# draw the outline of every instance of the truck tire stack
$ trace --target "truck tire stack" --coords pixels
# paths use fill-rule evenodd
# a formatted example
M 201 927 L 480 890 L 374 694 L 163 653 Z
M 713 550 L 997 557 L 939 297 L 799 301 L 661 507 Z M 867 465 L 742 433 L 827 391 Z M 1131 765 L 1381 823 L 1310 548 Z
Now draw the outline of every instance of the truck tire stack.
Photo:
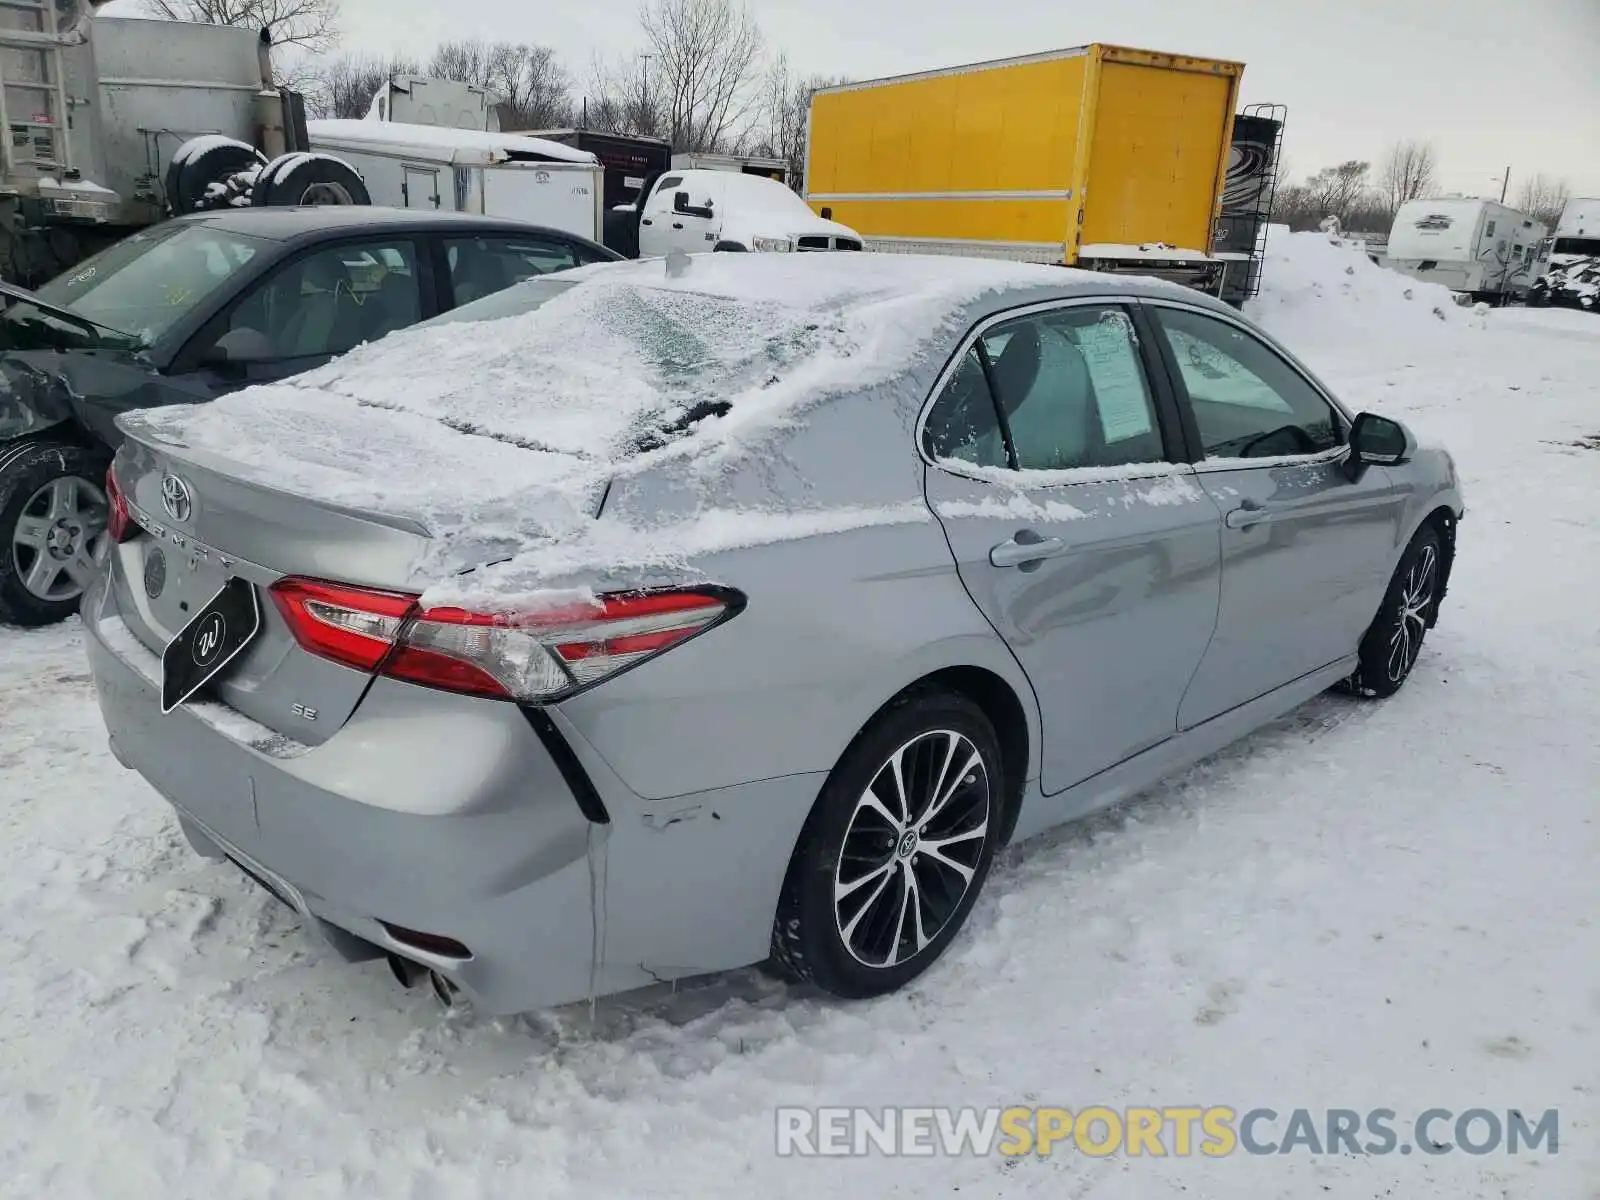
M 361 177 L 348 163 L 331 155 L 300 152 L 283 155 L 269 162 L 257 149 L 241 141 L 217 135 L 207 135 L 186 141 L 173 155 L 165 179 L 169 210 L 175 215 L 234 206 L 370 205 L 371 197 Z

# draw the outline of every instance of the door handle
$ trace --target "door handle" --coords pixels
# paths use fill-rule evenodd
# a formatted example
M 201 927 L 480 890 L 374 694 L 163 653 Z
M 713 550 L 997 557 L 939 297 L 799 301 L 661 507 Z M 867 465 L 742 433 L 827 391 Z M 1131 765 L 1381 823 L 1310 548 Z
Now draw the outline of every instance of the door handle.
M 684 227 L 681 222 L 673 222 L 672 227 L 673 228 L 681 231 Z
M 644 218 L 641 220 L 641 224 L 646 225 L 653 225 L 653 220 L 650 218 Z
M 1068 546 L 1059 538 L 1043 538 L 1029 530 L 1023 530 L 1015 537 L 993 547 L 989 554 L 990 563 L 996 567 L 1024 567 L 1065 552 Z
M 1238 508 L 1228 512 L 1225 517 L 1225 525 L 1231 529 L 1245 529 L 1270 519 L 1270 511 L 1257 503 L 1246 501 Z

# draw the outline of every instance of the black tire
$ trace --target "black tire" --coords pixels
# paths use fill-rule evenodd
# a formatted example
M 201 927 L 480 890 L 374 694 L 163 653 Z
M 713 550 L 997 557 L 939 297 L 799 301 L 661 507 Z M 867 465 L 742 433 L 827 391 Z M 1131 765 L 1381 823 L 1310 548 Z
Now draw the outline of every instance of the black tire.
M 254 147 L 241 141 L 223 141 L 208 137 L 204 148 L 195 153 L 191 148 L 197 139 L 184 143 L 175 153 L 166 173 L 167 201 L 175 216 L 209 208 L 207 190 L 211 184 L 223 182 L 235 174 L 266 163 L 265 157 Z
M 1377 699 L 1392 696 L 1404 685 L 1417 661 L 1426 631 L 1435 622 L 1444 584 L 1444 561 L 1441 537 L 1433 525 L 1425 525 L 1413 538 L 1394 573 L 1377 614 L 1359 646 L 1359 666 L 1346 683 L 1352 693 Z
M 39 440 L 0 448 L 0 621 L 32 628 L 56 623 L 79 611 L 85 584 L 99 568 L 93 565 L 99 542 L 105 537 L 106 521 L 104 483 L 109 457 L 104 451 L 58 441 Z M 74 481 L 61 489 L 74 492 L 82 507 L 71 513 L 51 509 L 53 487 L 66 480 Z M 42 554 L 54 569 L 49 586 L 40 595 L 33 569 Z
M 915 692 L 879 716 L 855 739 L 829 777 L 805 825 L 786 876 L 774 923 L 771 965 L 793 980 L 812 983 L 841 998 L 865 998 L 897 990 L 934 963 L 962 926 L 985 881 L 1000 839 L 1007 785 L 998 740 L 983 710 L 965 697 L 942 691 Z M 898 757 L 913 819 L 886 819 L 897 807 L 893 764 Z M 936 805 L 940 779 L 952 787 L 942 805 Z M 907 878 L 918 880 L 915 893 L 906 887 Z M 917 896 L 916 910 L 909 908 L 908 894 Z M 938 853 L 926 849 L 938 837 Z
M 298 153 L 275 160 L 264 169 L 253 190 L 251 203 L 255 206 L 347 205 L 362 206 L 371 205 L 371 197 L 366 185 L 354 168 L 339 158 L 317 153 Z

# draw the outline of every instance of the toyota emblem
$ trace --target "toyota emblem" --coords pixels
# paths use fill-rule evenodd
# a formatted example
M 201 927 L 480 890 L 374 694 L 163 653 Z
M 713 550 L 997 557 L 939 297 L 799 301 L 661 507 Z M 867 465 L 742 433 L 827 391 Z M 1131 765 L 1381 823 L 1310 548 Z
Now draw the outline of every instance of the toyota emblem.
M 164 509 L 173 520 L 180 522 L 187 522 L 192 514 L 193 504 L 192 495 L 188 485 L 176 475 L 169 473 L 163 476 L 161 483 L 161 496 Z

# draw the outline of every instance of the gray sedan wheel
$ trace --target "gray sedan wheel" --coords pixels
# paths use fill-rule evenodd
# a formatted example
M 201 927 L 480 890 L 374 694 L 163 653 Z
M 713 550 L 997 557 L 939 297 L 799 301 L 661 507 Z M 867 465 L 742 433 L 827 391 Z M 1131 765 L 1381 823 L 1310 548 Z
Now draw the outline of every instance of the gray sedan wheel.
M 1419 656 L 1427 630 L 1434 621 L 1443 585 L 1443 564 L 1441 540 L 1436 529 L 1426 525 L 1415 536 L 1396 569 L 1379 611 L 1360 644 L 1358 669 L 1348 681 L 1348 689 L 1359 695 L 1381 698 L 1395 694 L 1407 680 Z
M 77 611 L 83 595 L 98 574 L 101 549 L 107 536 L 107 501 L 102 485 L 106 463 L 104 454 L 77 446 L 38 442 L 21 451 L 0 474 L 0 610 L 0 620 L 29 627 L 55 623 Z
M 963 696 L 925 691 L 886 711 L 857 738 L 829 779 L 806 826 L 787 877 L 774 928 L 773 961 L 789 975 L 844 997 L 868 997 L 897 989 L 932 964 L 961 927 L 987 875 L 998 841 L 1006 785 L 997 740 L 984 712 Z

